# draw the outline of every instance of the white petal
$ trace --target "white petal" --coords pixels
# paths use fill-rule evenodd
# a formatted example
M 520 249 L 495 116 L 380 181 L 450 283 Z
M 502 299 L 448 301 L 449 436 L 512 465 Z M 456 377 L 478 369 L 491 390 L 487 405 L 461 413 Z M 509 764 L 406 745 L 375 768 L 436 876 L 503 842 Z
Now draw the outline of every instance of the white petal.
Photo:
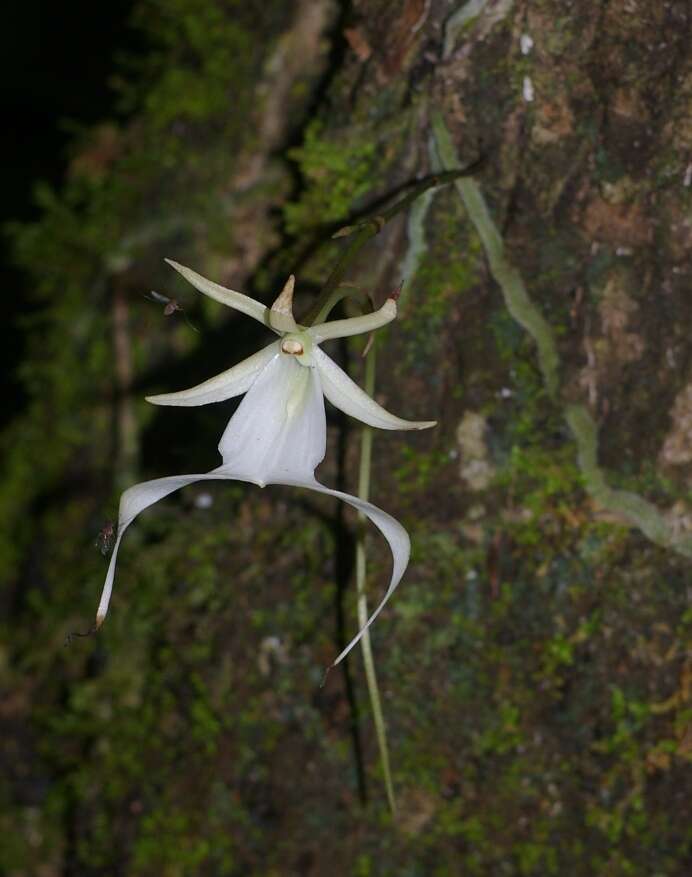
M 156 479 L 141 483 L 129 488 L 122 494 L 120 502 L 117 538 L 114 545 L 96 617 L 96 628 L 101 625 L 106 616 L 111 596 L 119 548 L 125 530 L 142 511 L 178 489 L 198 481 L 219 479 L 236 480 L 234 475 L 219 468 L 208 473 L 175 476 Z
M 173 260 L 164 260 L 201 292 L 219 302 L 252 317 L 280 334 L 282 330 L 270 324 L 269 309 L 259 302 L 241 293 L 223 287 L 203 277 L 191 269 L 181 265 Z M 276 323 L 276 319 L 271 321 Z
M 367 516 L 380 531 L 388 543 L 393 557 L 393 567 L 389 585 L 381 601 L 363 626 L 332 663 L 332 667 L 338 664 L 358 642 L 382 610 L 399 583 L 407 567 L 410 554 L 410 541 L 407 531 L 396 519 L 373 504 L 348 494 L 325 487 L 313 478 L 304 480 L 290 479 L 272 479 L 272 483 L 307 488 L 342 500 Z
M 279 341 L 276 341 L 229 369 L 189 389 L 177 392 L 145 397 L 147 401 L 156 405 L 185 406 L 197 406 L 222 401 L 243 394 L 248 390 L 259 373 L 275 355 L 279 353 Z
M 351 380 L 349 376 L 326 354 L 318 348 L 314 348 L 314 360 L 319 374 L 324 395 L 334 406 L 370 426 L 384 429 L 421 430 L 435 426 L 437 421 L 408 421 L 391 414 L 376 402 Z
M 287 478 L 302 480 L 313 477 L 314 469 L 323 458 L 326 450 L 326 420 L 319 376 L 314 368 L 303 366 L 291 354 L 277 353 L 258 375 L 230 421 L 220 441 L 219 448 L 225 467 L 231 468 L 241 478 L 263 486 L 276 479 Z
M 324 340 L 347 337 L 372 331 L 381 327 L 392 321 L 397 316 L 397 306 L 394 298 L 388 298 L 380 309 L 371 313 L 358 317 L 328 322 L 310 327 L 308 331 L 318 345 Z

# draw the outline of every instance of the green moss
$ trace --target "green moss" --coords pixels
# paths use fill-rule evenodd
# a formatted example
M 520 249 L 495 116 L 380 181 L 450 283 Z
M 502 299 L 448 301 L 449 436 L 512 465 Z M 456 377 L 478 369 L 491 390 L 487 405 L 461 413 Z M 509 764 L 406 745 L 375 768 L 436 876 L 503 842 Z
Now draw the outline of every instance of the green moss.
M 296 235 L 318 226 L 326 226 L 346 220 L 357 208 L 361 198 L 371 191 L 374 170 L 379 161 L 376 144 L 369 138 L 344 136 L 342 131 L 338 137 L 329 135 L 320 121 L 316 120 L 307 127 L 302 145 L 292 150 L 289 155 L 296 163 L 306 183 L 299 202 L 287 204 L 284 211 L 287 232 Z
M 401 461 L 393 473 L 397 483 L 397 487 L 402 496 L 409 494 L 414 497 L 421 494 L 432 481 L 436 475 L 443 471 L 448 461 L 448 455 L 442 450 L 420 451 L 408 446 L 403 446 L 400 451 L 400 457 Z
M 434 243 L 423 258 L 418 269 L 412 289 L 408 292 L 403 314 L 408 334 L 413 335 L 412 344 L 422 345 L 425 339 L 435 338 L 441 330 L 451 311 L 462 303 L 479 278 L 479 252 L 477 242 L 472 242 L 464 249 L 460 246 L 458 225 L 448 219 L 447 225 L 437 229 Z

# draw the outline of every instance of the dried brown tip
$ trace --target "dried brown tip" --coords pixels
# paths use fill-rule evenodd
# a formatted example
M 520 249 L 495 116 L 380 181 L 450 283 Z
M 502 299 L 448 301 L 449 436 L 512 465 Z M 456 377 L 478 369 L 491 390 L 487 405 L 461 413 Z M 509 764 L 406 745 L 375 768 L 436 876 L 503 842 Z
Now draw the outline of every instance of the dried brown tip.
M 69 646 L 74 638 L 83 638 L 88 637 L 96 633 L 103 620 L 103 616 L 100 621 L 98 620 L 87 630 L 82 632 L 78 631 L 72 631 L 66 635 L 64 645 Z
M 401 294 L 404 284 L 404 280 L 402 279 L 397 287 L 387 296 L 397 302 Z
M 285 284 L 280 294 L 271 307 L 271 310 L 281 314 L 293 318 L 292 308 L 295 279 L 294 275 L 290 275 Z

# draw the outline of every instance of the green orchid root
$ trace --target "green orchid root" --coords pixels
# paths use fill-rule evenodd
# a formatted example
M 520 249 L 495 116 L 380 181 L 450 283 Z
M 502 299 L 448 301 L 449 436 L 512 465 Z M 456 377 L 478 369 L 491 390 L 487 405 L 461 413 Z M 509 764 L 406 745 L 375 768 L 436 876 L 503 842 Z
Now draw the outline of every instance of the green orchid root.
M 559 358 L 553 330 L 529 296 L 518 270 L 507 260 L 501 235 L 491 216 L 480 188 L 472 178 L 461 178 L 456 183 L 457 190 L 483 245 L 493 276 L 501 289 L 508 311 L 533 339 L 537 347 L 539 365 L 548 394 L 553 401 L 558 401 L 559 383 Z M 584 405 L 568 405 L 563 408 L 563 415 L 576 442 L 578 463 L 586 489 L 590 496 L 606 509 L 625 518 L 651 541 L 687 557 L 692 557 L 692 537 L 679 534 L 657 507 L 637 494 L 609 487 L 603 469 L 598 466 L 598 426 Z M 460 164 L 449 132 L 440 113 L 435 112 L 432 119 L 433 145 L 440 165 L 447 170 Z

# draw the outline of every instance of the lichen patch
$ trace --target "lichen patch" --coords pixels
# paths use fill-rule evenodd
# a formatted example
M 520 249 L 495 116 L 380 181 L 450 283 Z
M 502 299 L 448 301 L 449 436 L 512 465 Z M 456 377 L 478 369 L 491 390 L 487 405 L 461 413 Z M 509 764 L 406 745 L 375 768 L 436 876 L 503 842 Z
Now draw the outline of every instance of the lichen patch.
M 678 500 L 664 515 L 666 521 L 671 533 L 675 539 L 680 539 L 692 535 L 692 507 L 682 500 Z
M 599 307 L 599 311 L 603 333 L 608 342 L 610 355 L 623 363 L 628 363 L 634 361 L 640 357 L 644 350 L 644 341 L 640 336 L 633 332 L 628 331 L 628 326 L 639 310 L 638 304 L 630 297 L 617 277 L 613 277 L 606 285 Z
M 460 476 L 469 486 L 472 490 L 479 491 L 487 488 L 495 474 L 495 470 L 489 458 L 489 453 L 485 440 L 485 434 L 487 426 L 486 418 L 482 414 L 467 410 L 458 426 L 456 434 L 460 455 Z
M 538 108 L 536 114 L 536 120 L 531 130 L 531 138 L 534 144 L 540 146 L 554 144 L 573 134 L 574 130 L 574 115 L 565 96 L 560 94 L 552 101 L 543 102 Z
M 668 465 L 683 465 L 692 463 L 692 380 L 677 395 L 671 413 L 672 427 L 665 439 L 660 456 L 661 462 Z
M 645 351 L 645 341 L 640 335 L 629 330 L 631 322 L 636 320 L 639 310 L 639 305 L 626 291 L 623 278 L 615 273 L 609 280 L 604 288 L 598 309 L 600 321 L 601 335 L 595 337 L 587 335 L 584 340 L 584 348 L 588 364 L 581 371 L 579 383 L 588 393 L 590 406 L 594 409 L 598 396 L 598 385 L 619 372 L 620 367 L 639 360 Z

